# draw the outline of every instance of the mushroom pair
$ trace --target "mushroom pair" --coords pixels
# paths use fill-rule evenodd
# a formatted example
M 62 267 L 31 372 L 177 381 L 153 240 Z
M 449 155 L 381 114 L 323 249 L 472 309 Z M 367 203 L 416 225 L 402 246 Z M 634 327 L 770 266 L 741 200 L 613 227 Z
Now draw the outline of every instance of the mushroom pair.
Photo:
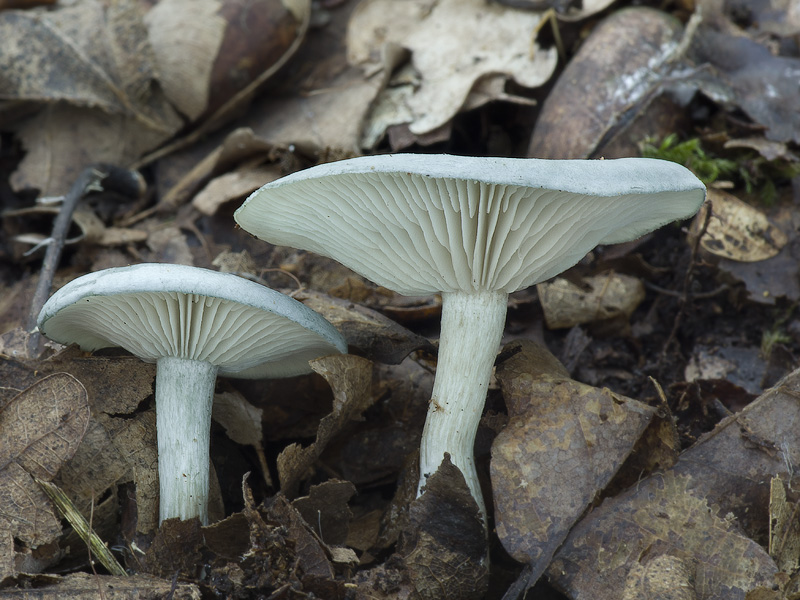
M 237 378 L 287 377 L 310 372 L 309 360 L 333 353 L 347 352 L 346 340 L 322 316 L 288 296 L 234 275 L 181 265 L 143 264 L 109 269 L 77 278 L 58 290 L 45 304 L 38 318 L 39 332 L 60 343 L 77 343 L 84 351 L 120 346 L 147 362 L 156 362 L 156 408 L 160 494 L 160 521 L 171 518 L 187 519 L 197 517 L 206 524 L 209 483 L 209 444 L 213 396 L 217 374 Z
M 447 453 L 463 475 L 485 521 L 486 515 L 473 458 L 473 446 L 505 320 L 508 294 L 551 278 L 572 266 L 597 245 L 629 241 L 670 222 L 692 216 L 704 201 L 705 187 L 690 171 L 676 164 L 653 159 L 585 160 L 544 160 L 401 154 L 365 157 L 320 165 L 271 182 L 252 194 L 233 216 L 242 228 L 268 242 L 312 251 L 336 260 L 379 285 L 406 295 L 442 294 L 442 311 L 438 366 L 420 449 L 419 495 Z

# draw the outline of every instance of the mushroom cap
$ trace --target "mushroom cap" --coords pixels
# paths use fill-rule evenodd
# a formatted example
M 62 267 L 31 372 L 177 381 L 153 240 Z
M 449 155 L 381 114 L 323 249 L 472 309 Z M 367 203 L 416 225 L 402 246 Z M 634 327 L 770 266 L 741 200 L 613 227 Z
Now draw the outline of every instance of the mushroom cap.
M 398 154 L 363 157 L 319 165 L 269 183 L 252 194 L 233 216 L 243 229 L 271 243 L 305 249 L 334 259 L 380 285 L 407 295 L 484 290 L 512 292 L 548 279 L 574 265 L 595 246 L 632 240 L 669 222 L 694 215 L 705 198 L 705 187 L 689 170 L 677 164 L 654 159 L 635 158 L 611 160 L 549 160 Z
M 161 264 L 140 264 L 134 266 L 108 269 L 79 277 L 59 289 L 45 304 L 38 317 L 38 326 L 41 333 L 53 340 L 64 344 L 75 343 L 85 350 L 120 346 L 149 363 L 167 356 L 206 361 L 218 366 L 220 375 L 243 378 L 284 377 L 310 372 L 308 361 L 319 356 L 347 351 L 346 342 L 330 323 L 317 313 L 288 296 L 237 276 L 190 266 Z

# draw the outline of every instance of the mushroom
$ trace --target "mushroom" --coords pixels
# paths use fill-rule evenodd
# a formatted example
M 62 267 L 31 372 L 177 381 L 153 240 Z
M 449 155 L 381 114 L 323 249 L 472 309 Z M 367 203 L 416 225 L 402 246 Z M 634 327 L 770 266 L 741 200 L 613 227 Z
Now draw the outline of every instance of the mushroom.
M 88 351 L 119 345 L 145 361 L 157 363 L 155 390 L 160 490 L 160 521 L 171 518 L 189 519 L 195 517 L 207 524 L 210 424 L 216 375 L 238 378 L 288 377 L 310 372 L 309 360 L 325 355 L 347 351 L 344 339 L 323 317 L 292 298 L 248 280 L 232 275 L 184 265 L 142 264 L 109 269 L 82 276 L 65 285 L 46 302 L 37 319 L 40 332 L 58 343 L 74 343 Z
M 548 279 L 574 265 L 595 246 L 629 241 L 672 221 L 692 216 L 704 201 L 705 187 L 691 172 L 678 164 L 652 159 L 587 160 L 545 160 L 402 154 L 356 158 L 317 166 L 269 183 L 252 194 L 233 216 L 242 228 L 268 242 L 300 248 L 331 257 L 377 284 L 406 295 L 442 294 L 442 311 L 437 372 L 420 447 L 419 495 L 424 491 L 426 479 L 437 470 L 447 452 L 462 473 L 485 521 L 486 515 L 473 458 L 473 446 L 505 320 L 508 294 Z

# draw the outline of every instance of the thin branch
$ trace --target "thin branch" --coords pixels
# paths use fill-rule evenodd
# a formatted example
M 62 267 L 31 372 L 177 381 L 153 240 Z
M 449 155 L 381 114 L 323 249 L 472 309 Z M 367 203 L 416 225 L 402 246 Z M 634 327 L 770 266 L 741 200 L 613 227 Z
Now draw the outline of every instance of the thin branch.
M 36 330 L 38 315 L 50 294 L 55 273 L 60 261 L 67 234 L 69 230 L 75 210 L 80 200 L 92 191 L 115 190 L 127 196 L 134 196 L 142 193 L 144 189 L 144 181 L 139 173 L 110 165 L 94 165 L 83 170 L 73 184 L 68 193 L 64 197 L 61 208 L 54 222 L 50 238 L 46 242 L 46 251 L 27 321 L 26 326 L 28 333 Z M 31 335 L 28 341 L 28 357 L 35 357 L 38 353 L 41 338 L 37 335 Z
M 690 259 L 684 276 L 683 287 L 679 301 L 679 307 L 678 312 L 674 319 L 673 326 L 661 352 L 658 363 L 659 368 L 665 361 L 668 350 L 673 343 L 680 325 L 685 314 L 690 301 L 690 288 L 700 246 L 700 241 L 707 231 L 712 213 L 710 202 L 706 200 L 709 205 L 706 211 L 703 223 L 692 245 Z

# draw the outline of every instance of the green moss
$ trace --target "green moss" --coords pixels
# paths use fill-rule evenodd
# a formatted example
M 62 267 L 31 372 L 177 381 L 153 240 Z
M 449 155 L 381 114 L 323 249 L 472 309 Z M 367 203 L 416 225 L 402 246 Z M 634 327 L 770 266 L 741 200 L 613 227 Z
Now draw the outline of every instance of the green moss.
M 742 186 L 749 195 L 755 193 L 764 204 L 772 204 L 777 198 L 777 184 L 800 175 L 800 162 L 782 159 L 768 160 L 753 150 L 745 148 L 730 149 L 730 158 L 724 158 L 706 151 L 702 146 L 699 138 L 692 138 L 681 142 L 676 134 L 669 134 L 660 143 L 650 138 L 639 144 L 642 157 L 657 158 L 682 164 L 694 172 L 707 186 L 721 178 L 730 179 Z
M 693 138 L 679 143 L 677 134 L 669 134 L 658 146 L 654 145 L 654 140 L 645 140 L 641 146 L 642 157 L 657 158 L 681 164 L 693 171 L 697 177 L 707 185 L 714 182 L 722 176 L 730 176 L 738 173 L 739 167 L 735 161 L 709 155 L 702 147 L 699 138 Z

